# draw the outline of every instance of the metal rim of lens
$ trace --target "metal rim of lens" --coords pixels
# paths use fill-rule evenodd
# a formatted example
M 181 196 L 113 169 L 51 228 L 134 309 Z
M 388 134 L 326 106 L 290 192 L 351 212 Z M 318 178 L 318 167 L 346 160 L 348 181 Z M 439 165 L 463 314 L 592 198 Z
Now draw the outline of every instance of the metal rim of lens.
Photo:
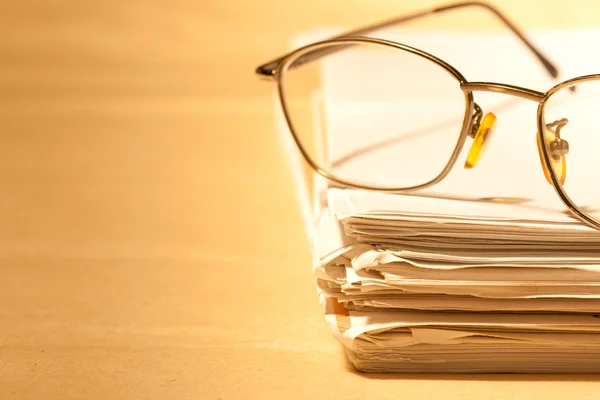
M 541 141 L 544 145 L 542 146 L 543 154 L 543 161 L 550 174 L 554 189 L 565 206 L 570 210 L 573 215 L 581 221 L 594 228 L 600 229 L 600 220 L 583 211 L 569 196 L 560 181 L 551 165 L 550 155 L 546 143 L 546 135 L 544 127 L 546 126 L 545 115 L 545 109 L 548 102 L 554 94 L 583 82 L 594 81 L 600 81 L 600 74 L 593 74 L 574 78 L 560 83 L 551 88 L 546 94 L 545 98 L 539 105 L 537 111 L 538 134 Z
M 302 47 L 291 53 L 284 59 L 278 67 L 275 75 L 277 79 L 278 95 L 288 127 L 299 150 L 312 169 L 320 175 L 338 184 L 347 187 L 388 192 L 403 192 L 421 189 L 434 185 L 443 179 L 450 171 L 456 162 L 468 135 L 472 122 L 474 103 L 472 92 L 468 91 L 463 91 L 465 99 L 465 112 L 461 129 L 454 149 L 448 161 L 442 171 L 431 180 L 422 184 L 405 187 L 382 187 L 359 184 L 342 179 L 322 168 L 314 161 L 302 144 L 295 130 L 285 98 L 285 80 L 288 67 L 301 56 L 315 50 L 332 46 L 360 44 L 372 44 L 408 52 L 433 62 L 451 75 L 459 84 L 456 90 L 460 90 L 460 85 L 467 82 L 463 75 L 448 63 L 428 53 L 406 45 L 381 39 L 362 37 L 354 37 L 321 41 Z

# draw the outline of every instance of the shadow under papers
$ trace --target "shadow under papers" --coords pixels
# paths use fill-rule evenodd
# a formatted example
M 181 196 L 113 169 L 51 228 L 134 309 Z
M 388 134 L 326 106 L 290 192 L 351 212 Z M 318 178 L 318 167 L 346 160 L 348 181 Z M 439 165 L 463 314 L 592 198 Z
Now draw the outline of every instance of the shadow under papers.
M 546 382 L 561 381 L 584 382 L 600 382 L 600 374 L 537 374 L 501 373 L 493 374 L 477 373 L 465 374 L 433 373 L 424 373 L 420 374 L 410 373 L 405 374 L 401 373 L 392 373 L 388 374 L 378 373 L 364 373 L 354 370 L 354 373 L 369 379 L 378 380 L 422 380 L 426 381 L 431 380 L 468 381 L 510 382 Z

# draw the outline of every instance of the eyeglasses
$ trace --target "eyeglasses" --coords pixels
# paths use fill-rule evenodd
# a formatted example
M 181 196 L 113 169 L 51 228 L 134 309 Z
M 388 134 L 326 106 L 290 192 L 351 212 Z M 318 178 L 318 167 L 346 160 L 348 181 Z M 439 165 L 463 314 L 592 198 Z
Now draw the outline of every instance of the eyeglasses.
M 470 7 L 481 7 L 494 15 L 514 33 L 553 78 L 558 77 L 558 70 L 511 21 L 491 5 L 479 1 L 452 4 L 386 21 L 348 32 L 333 38 L 308 45 L 258 67 L 256 73 L 260 76 L 277 82 L 279 97 L 284 115 L 295 142 L 308 164 L 318 173 L 341 186 L 400 193 L 430 187 L 445 178 L 456 163 L 468 138 L 473 139 L 464 166 L 471 169 L 477 165 L 494 130 L 496 119 L 494 113 L 485 113 L 474 100 L 473 92 L 496 92 L 537 102 L 537 147 L 544 176 L 573 215 L 591 227 L 600 229 L 600 191 L 596 190 L 596 171 L 600 171 L 600 132 L 595 132 L 600 125 L 600 74 L 582 76 L 557 84 L 545 93 L 515 85 L 487 82 L 470 82 L 455 68 L 441 59 L 417 48 L 386 40 L 362 36 L 378 30 L 441 12 Z M 321 71 L 335 69 L 336 91 L 332 94 L 322 88 L 329 83 L 320 81 Z M 380 79 L 384 75 L 394 79 Z M 570 172 L 567 178 L 567 160 Z M 327 118 L 318 118 L 326 113 Z

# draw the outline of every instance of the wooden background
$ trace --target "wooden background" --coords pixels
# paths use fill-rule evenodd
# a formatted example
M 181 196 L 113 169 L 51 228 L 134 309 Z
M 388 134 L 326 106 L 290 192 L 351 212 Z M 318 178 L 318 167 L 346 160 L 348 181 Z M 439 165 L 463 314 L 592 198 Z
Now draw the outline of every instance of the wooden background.
M 524 376 L 363 376 L 351 371 L 339 344 L 330 336 L 319 306 L 290 176 L 275 137 L 271 84 L 257 80 L 252 71 L 260 63 L 284 52 L 294 34 L 319 26 L 355 26 L 437 4 L 432 1 L 413 2 L 404 0 L 271 2 L 222 0 L 122 1 L 26 0 L 0 3 L 0 367 L 0 399 L 212 399 L 337 398 L 501 399 L 598 398 L 598 376 L 554 377 Z M 600 7 L 596 1 L 568 1 L 499 1 L 501 8 L 525 29 L 598 27 Z M 456 15 L 454 27 L 489 28 L 477 14 Z

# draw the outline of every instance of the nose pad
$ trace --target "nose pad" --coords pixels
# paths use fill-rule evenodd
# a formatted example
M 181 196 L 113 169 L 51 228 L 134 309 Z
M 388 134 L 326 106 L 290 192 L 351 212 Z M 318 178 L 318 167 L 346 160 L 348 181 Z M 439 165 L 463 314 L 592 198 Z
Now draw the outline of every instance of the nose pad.
M 495 130 L 497 119 L 493 113 L 487 113 L 481 122 L 474 136 L 473 142 L 467 156 L 465 163 L 464 168 L 469 169 L 474 168 L 483 155 Z
M 566 179 L 566 154 L 568 154 L 569 148 L 568 142 L 560 138 L 560 130 L 568 123 L 568 119 L 564 118 L 546 125 L 546 131 L 547 151 L 549 152 L 552 168 L 555 174 L 558 178 L 562 186 Z M 544 175 L 549 184 L 553 184 L 552 181 L 550 172 L 544 163 L 542 144 L 539 134 L 536 134 L 538 152 Z

